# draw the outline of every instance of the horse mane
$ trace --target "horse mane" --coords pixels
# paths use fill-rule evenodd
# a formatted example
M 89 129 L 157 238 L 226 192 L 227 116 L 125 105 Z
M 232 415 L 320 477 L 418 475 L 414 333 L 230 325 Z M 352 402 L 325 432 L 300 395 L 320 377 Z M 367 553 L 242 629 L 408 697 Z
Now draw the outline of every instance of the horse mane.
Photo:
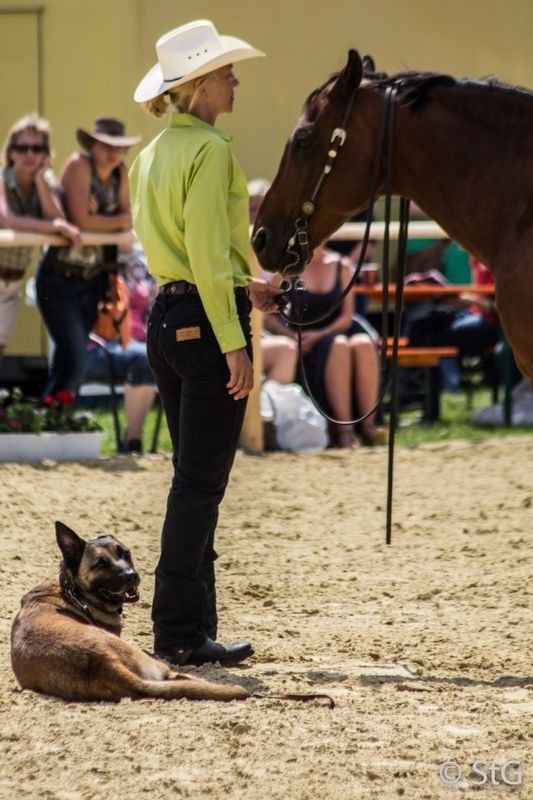
M 444 90 L 438 99 L 460 117 L 469 119 L 476 124 L 482 124 L 498 135 L 512 136 L 514 142 L 521 150 L 530 148 L 533 131 L 533 92 L 523 88 L 507 84 L 492 76 L 484 79 L 456 78 L 449 75 L 435 72 L 402 71 L 391 75 L 376 71 L 372 59 L 365 56 L 363 60 L 363 80 L 365 84 L 379 91 L 391 86 L 397 87 L 400 104 L 416 114 L 423 113 L 431 102 L 433 90 Z M 309 95 L 305 102 L 304 109 L 310 121 L 316 118 L 327 101 L 328 91 L 341 72 L 336 72 Z
M 365 76 L 377 87 L 397 86 L 399 90 L 400 103 L 416 112 L 423 110 L 429 99 L 429 93 L 434 88 L 453 88 L 469 91 L 481 97 L 486 97 L 485 93 L 497 90 L 507 95 L 510 100 L 520 100 L 533 103 L 533 93 L 523 88 L 507 84 L 494 77 L 478 80 L 466 78 L 460 79 L 441 73 L 408 71 L 397 73 L 391 76 L 383 76 L 383 74 L 370 74 Z
M 421 111 L 427 103 L 430 90 L 439 87 L 451 87 L 457 85 L 457 80 L 450 76 L 444 74 L 429 72 L 424 73 L 414 72 L 402 72 L 391 76 L 378 77 L 372 81 L 375 86 L 385 87 L 394 86 L 398 88 L 401 105 L 410 107 L 412 111 Z

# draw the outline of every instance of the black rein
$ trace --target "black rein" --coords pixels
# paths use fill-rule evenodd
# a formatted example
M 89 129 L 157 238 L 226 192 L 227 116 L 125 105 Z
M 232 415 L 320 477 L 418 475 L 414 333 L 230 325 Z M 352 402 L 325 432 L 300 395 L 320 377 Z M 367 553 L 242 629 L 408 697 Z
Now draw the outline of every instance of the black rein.
M 392 494 L 394 467 L 394 446 L 398 412 L 398 346 L 400 337 L 406 250 L 408 234 L 409 210 L 409 200 L 400 197 L 398 248 L 396 270 L 396 288 L 394 308 L 394 323 L 390 364 L 387 372 L 388 325 L 390 272 L 390 233 L 392 186 L 394 122 L 394 101 L 398 90 L 398 86 L 390 86 L 386 88 L 378 132 L 367 214 L 367 220 L 359 258 L 352 277 L 339 298 L 325 313 L 311 320 L 303 321 L 304 308 L 298 297 L 298 284 L 295 282 L 296 296 L 294 306 L 294 316 L 281 312 L 282 316 L 297 328 L 299 362 L 305 389 L 317 410 L 329 421 L 338 425 L 354 425 L 361 422 L 377 410 L 390 387 L 390 402 L 388 452 L 386 530 L 386 543 L 390 545 L 392 538 Z M 375 406 L 357 419 L 347 421 L 335 419 L 328 415 L 312 395 L 304 368 L 301 337 L 302 328 L 314 325 L 330 316 L 343 302 L 358 280 L 366 256 L 383 154 L 385 155 L 385 227 L 383 245 L 382 337 L 381 348 L 381 372 L 387 374 Z M 287 252 L 295 258 L 281 273 L 303 260 L 307 264 L 311 257 L 307 232 L 310 218 L 315 211 L 317 198 L 323 184 L 333 167 L 339 151 L 347 137 L 347 127 L 356 96 L 354 91 L 346 108 L 340 128 L 336 128 L 332 134 L 326 163 L 309 201 L 302 203 L 302 216 L 295 221 L 295 233 L 287 245 Z

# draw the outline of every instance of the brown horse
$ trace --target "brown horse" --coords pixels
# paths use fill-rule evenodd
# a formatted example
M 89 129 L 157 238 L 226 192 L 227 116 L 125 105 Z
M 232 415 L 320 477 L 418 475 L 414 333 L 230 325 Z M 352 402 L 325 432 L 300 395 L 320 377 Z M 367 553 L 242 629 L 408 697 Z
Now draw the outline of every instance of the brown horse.
M 533 93 L 492 81 L 459 80 L 435 73 L 402 73 L 389 77 L 368 71 L 357 52 L 351 50 L 346 67 L 310 95 L 287 144 L 275 180 L 265 198 L 255 224 L 253 245 L 262 266 L 268 271 L 295 275 L 302 272 L 308 253 L 295 236 L 295 220 L 304 218 L 311 250 L 328 237 L 353 214 L 367 207 L 379 125 L 388 87 L 397 87 L 394 103 L 392 193 L 412 199 L 446 230 L 449 236 L 490 267 L 496 282 L 496 300 L 504 330 L 513 348 L 519 368 L 529 377 L 533 376 Z M 332 146 L 332 132 L 341 125 L 347 133 L 313 203 L 309 205 Z M 385 158 L 380 159 L 377 186 L 377 197 L 385 191 Z

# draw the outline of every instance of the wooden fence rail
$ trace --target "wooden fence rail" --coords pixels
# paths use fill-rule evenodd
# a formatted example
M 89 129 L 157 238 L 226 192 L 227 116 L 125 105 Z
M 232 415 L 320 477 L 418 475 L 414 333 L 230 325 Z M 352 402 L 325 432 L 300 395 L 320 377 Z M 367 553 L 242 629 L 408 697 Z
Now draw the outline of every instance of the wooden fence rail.
M 254 358 L 255 388 L 249 399 L 247 412 L 240 443 L 246 451 L 253 454 L 260 454 L 263 450 L 262 426 L 259 409 L 259 392 L 261 373 L 260 337 L 262 324 L 260 312 L 253 311 L 252 324 L 254 336 Z M 40 247 L 48 245 L 65 245 L 69 242 L 60 236 L 2 229 L 0 233 L 0 247 L 12 247 L 31 246 Z M 114 244 L 120 246 L 129 247 L 137 241 L 133 230 L 115 233 L 106 233 L 82 232 L 82 244 L 89 245 Z M 410 223 L 409 234 L 410 238 L 447 238 L 446 233 L 436 223 L 429 221 L 414 221 Z M 362 239 L 366 227 L 364 223 L 346 223 L 330 238 L 335 239 L 353 240 Z M 383 240 L 385 227 L 383 222 L 372 222 L 370 237 L 375 240 Z M 399 224 L 394 222 L 390 226 L 390 239 L 398 239 Z M 260 277 L 260 271 L 254 262 L 255 277 Z
M 40 246 L 49 245 L 63 245 L 69 242 L 60 236 L 2 229 L 0 233 L 0 247 Z M 82 243 L 88 245 L 113 244 L 128 246 L 137 241 L 133 230 L 116 233 L 94 233 L 86 232 L 82 233 Z M 411 221 L 409 227 L 409 238 L 413 239 L 424 238 L 449 238 L 444 230 L 438 225 L 431 221 Z M 333 234 L 331 239 L 357 240 L 362 238 L 365 230 L 365 223 L 346 223 Z M 384 222 L 372 222 L 370 234 L 372 239 L 381 240 L 384 236 Z M 396 222 L 392 222 L 390 226 L 390 235 L 392 239 L 397 239 L 400 225 Z

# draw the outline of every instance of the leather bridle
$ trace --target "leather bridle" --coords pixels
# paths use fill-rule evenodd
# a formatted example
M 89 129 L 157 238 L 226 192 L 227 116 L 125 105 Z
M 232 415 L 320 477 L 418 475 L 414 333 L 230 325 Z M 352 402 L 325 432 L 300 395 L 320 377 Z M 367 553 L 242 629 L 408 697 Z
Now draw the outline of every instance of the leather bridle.
M 302 205 L 302 216 L 295 221 L 295 232 L 287 244 L 287 252 L 296 258 L 284 267 L 282 274 L 288 269 L 299 264 L 303 255 L 304 265 L 310 261 L 312 254 L 309 249 L 308 230 L 309 219 L 315 211 L 317 197 L 324 182 L 331 171 L 340 150 L 344 144 L 348 135 L 346 129 L 353 107 L 356 91 L 351 94 L 340 126 L 334 129 L 330 139 L 330 146 L 325 164 L 313 191 L 310 200 L 304 201 Z M 299 251 L 294 249 L 294 244 L 298 244 Z
M 296 294 L 294 315 L 280 312 L 289 322 L 297 328 L 299 361 L 305 389 L 316 408 L 329 421 L 339 425 L 355 425 L 373 414 L 382 403 L 390 388 L 387 499 L 386 543 L 391 544 L 392 512 L 392 496 L 395 430 L 397 425 L 397 404 L 398 396 L 397 361 L 403 301 L 403 289 L 409 216 L 409 200 L 402 197 L 400 201 L 400 225 L 396 271 L 396 287 L 392 349 L 388 372 L 386 368 L 388 344 L 388 334 L 390 267 L 390 234 L 392 187 L 394 120 L 395 100 L 400 86 L 398 82 L 386 87 L 378 130 L 367 212 L 367 220 L 359 258 L 352 277 L 339 298 L 326 312 L 311 320 L 303 321 L 304 307 L 298 300 L 298 283 L 295 284 Z M 381 340 L 381 370 L 386 374 L 380 395 L 374 407 L 357 419 L 347 421 L 337 420 L 328 415 L 312 395 L 304 369 L 301 336 L 302 328 L 314 325 L 330 316 L 343 302 L 357 281 L 366 257 L 381 165 L 385 160 L 385 225 L 382 266 L 383 276 Z M 302 214 L 295 222 L 295 232 L 287 244 L 287 252 L 295 258 L 281 270 L 281 274 L 304 261 L 305 266 L 311 259 L 308 234 L 309 221 L 316 210 L 318 196 L 323 185 L 332 170 L 338 155 L 348 136 L 347 128 L 355 100 L 357 89 L 351 94 L 340 126 L 333 131 L 325 164 L 309 200 L 304 201 L 301 208 Z M 292 285 L 285 277 L 285 290 Z

